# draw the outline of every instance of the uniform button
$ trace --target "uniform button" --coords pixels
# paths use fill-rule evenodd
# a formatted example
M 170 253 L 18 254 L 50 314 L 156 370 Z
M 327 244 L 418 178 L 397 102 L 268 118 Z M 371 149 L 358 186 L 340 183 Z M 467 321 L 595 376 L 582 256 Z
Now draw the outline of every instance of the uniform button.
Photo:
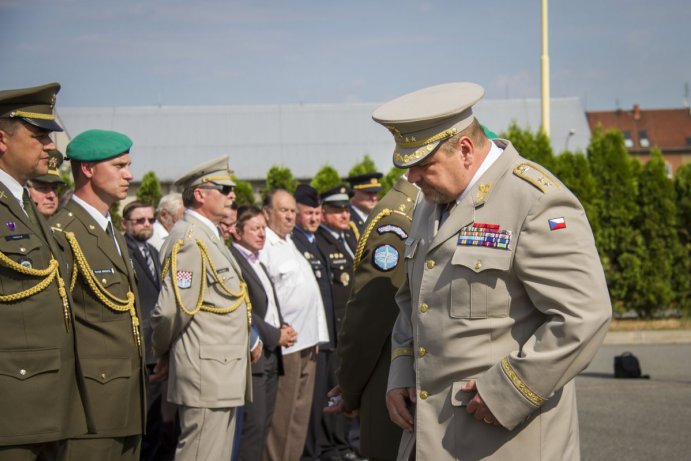
M 434 268 L 436 264 L 434 260 L 427 260 L 426 263 L 427 268 L 430 269 Z
M 100 281 L 104 284 L 108 283 L 106 282 L 108 281 L 104 278 Z
M 427 312 L 429 308 L 428 304 L 424 303 L 423 302 L 420 306 L 420 312 L 425 313 Z
M 476 270 L 478 270 L 482 268 L 482 262 L 479 260 L 477 260 L 474 267 L 475 267 Z
M 421 357 L 425 356 L 427 351 L 426 350 L 424 347 L 420 346 L 418 350 L 418 354 L 420 358 Z
M 103 380 L 105 380 L 107 378 L 107 374 L 105 373 L 101 373 L 101 375 L 100 375 Z
M 422 390 L 421 392 L 420 390 L 419 396 L 422 400 L 426 400 L 427 399 L 429 395 L 427 391 Z
M 24 369 L 21 369 L 19 372 L 19 373 L 21 376 L 25 376 L 27 373 L 28 372 Z
M 22 253 L 26 252 L 26 248 L 22 247 L 20 248 L 20 252 L 22 252 Z

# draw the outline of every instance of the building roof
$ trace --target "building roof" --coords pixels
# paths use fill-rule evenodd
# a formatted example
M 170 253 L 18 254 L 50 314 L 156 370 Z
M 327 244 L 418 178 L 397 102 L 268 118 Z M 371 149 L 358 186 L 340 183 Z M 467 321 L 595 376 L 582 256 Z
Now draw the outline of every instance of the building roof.
M 641 109 L 636 104 L 631 111 L 620 110 L 610 111 L 587 112 L 586 116 L 592 132 L 599 126 L 606 130 L 617 129 L 622 130 L 628 150 L 634 153 L 644 153 L 656 146 L 663 152 L 670 153 L 677 151 L 691 151 L 691 112 L 689 108 L 671 109 Z
M 149 171 L 154 171 L 161 182 L 171 182 L 199 163 L 224 154 L 229 154 L 231 167 L 240 179 L 251 180 L 264 179 L 269 168 L 276 164 L 289 167 L 296 178 L 303 179 L 311 178 L 323 165 L 329 164 L 343 176 L 368 153 L 381 172 L 388 172 L 392 165 L 393 139 L 388 131 L 372 121 L 371 114 L 380 103 L 360 103 L 356 104 L 321 104 L 242 106 L 147 106 L 125 107 L 60 107 L 57 111 L 66 136 L 58 138 L 58 147 L 63 149 L 70 138 L 88 129 L 97 128 L 123 132 L 133 139 L 132 170 L 136 181 Z M 474 107 L 478 120 L 496 133 L 504 132 L 514 120 L 521 127 L 536 131 L 541 125 L 540 99 L 482 100 Z M 551 119 L 552 143 L 556 153 L 567 147 L 571 150 L 585 150 L 590 139 L 590 133 L 583 109 L 578 98 L 556 98 L 551 101 Z

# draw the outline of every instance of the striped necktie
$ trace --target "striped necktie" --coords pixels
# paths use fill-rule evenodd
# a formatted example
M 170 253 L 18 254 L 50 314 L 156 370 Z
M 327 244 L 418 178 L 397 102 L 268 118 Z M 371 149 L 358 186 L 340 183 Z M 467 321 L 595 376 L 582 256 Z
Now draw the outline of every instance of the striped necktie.
M 156 272 L 154 262 L 150 252 L 147 245 L 145 243 L 141 248 L 141 252 L 147 264 L 148 268 L 149 271 L 153 278 L 156 279 Z

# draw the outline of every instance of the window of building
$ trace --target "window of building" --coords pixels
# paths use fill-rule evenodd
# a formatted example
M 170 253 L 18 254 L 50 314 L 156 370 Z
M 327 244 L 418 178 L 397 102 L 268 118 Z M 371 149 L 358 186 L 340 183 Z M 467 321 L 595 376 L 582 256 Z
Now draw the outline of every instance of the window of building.
M 639 130 L 638 132 L 639 142 L 641 147 L 646 148 L 650 146 L 650 142 L 648 138 L 647 131 L 645 130 Z
M 691 137 L 687 137 L 686 140 L 686 145 L 687 145 L 691 146 Z
M 625 146 L 627 148 L 632 148 L 634 145 L 633 140 L 631 136 L 631 132 L 627 130 L 623 130 L 623 134 Z

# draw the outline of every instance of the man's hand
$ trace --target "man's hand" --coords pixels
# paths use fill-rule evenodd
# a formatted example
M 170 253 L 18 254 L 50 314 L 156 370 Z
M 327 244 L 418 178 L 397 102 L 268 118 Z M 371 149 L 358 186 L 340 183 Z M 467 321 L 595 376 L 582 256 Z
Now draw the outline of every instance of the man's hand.
M 149 382 L 159 382 L 167 380 L 168 374 L 169 356 L 166 354 L 158 359 L 156 364 L 154 367 L 153 372 L 149 377 Z
M 297 340 L 297 332 L 289 325 L 285 324 L 281 326 L 280 333 L 279 344 L 284 347 L 288 347 L 293 345 Z
M 466 411 L 474 416 L 476 420 L 482 421 L 487 424 L 493 424 L 491 425 L 501 426 L 478 392 L 477 393 L 476 380 L 471 380 L 461 389 L 465 392 L 476 392 L 476 395 L 471 399 L 466 408 Z
M 343 401 L 341 391 L 339 385 L 337 385 L 329 391 L 327 395 L 329 398 L 329 402 L 327 407 L 324 407 L 323 411 L 326 413 L 335 414 L 343 414 L 348 417 L 354 417 L 358 414 L 356 409 L 350 410 L 347 407 L 344 400 Z
M 414 419 L 412 414 L 408 407 L 416 403 L 416 399 L 415 388 L 407 387 L 409 388 L 398 388 L 389 390 L 386 395 L 386 404 L 390 418 L 393 422 L 407 432 L 413 432 L 414 428 Z
M 250 351 L 250 355 L 251 363 L 256 363 L 260 358 L 262 353 L 263 347 L 263 343 L 260 341 L 258 341 L 258 344 Z

